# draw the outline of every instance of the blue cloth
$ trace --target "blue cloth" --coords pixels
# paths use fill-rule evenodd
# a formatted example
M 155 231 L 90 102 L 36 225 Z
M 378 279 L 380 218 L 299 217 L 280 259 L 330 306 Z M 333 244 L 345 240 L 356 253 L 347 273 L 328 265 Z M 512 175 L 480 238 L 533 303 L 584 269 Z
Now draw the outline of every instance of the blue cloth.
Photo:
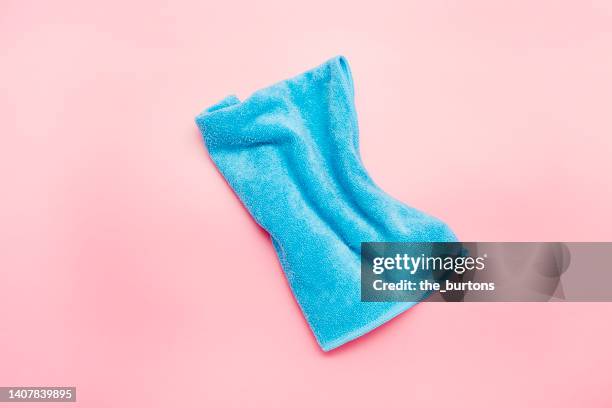
M 360 243 L 368 241 L 402 241 L 406 242 L 455 241 L 455 235 L 444 223 L 392 198 L 376 186 L 365 170 L 360 158 L 352 76 L 346 58 L 336 57 L 307 72 L 258 91 L 242 102 L 233 95 L 203 111 L 196 119 L 210 155 L 220 171 L 258 224 L 268 231 L 291 288 L 321 348 L 328 351 L 364 334 L 411 307 L 415 303 L 368 303 L 360 301 Z

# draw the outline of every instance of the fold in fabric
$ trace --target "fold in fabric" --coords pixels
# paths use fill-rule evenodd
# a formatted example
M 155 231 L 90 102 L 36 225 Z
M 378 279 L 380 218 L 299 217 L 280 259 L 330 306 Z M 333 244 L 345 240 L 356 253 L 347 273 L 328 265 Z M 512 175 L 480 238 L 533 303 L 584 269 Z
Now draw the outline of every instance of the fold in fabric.
M 376 186 L 365 170 L 360 158 L 352 76 L 346 58 L 336 57 L 307 72 L 258 91 L 242 102 L 236 96 L 230 96 L 198 115 L 196 120 L 213 161 L 254 219 L 268 232 L 294 295 L 322 350 L 330 350 L 362 335 L 411 307 L 414 303 L 369 303 L 360 301 L 360 242 L 407 242 L 456 241 L 455 235 L 444 223 L 392 198 Z

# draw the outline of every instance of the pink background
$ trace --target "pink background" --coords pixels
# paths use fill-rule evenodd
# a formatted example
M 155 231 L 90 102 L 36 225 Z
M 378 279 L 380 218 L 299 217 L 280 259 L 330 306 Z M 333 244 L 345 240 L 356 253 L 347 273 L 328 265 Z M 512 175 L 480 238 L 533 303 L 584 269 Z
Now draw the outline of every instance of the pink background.
M 209 160 L 192 119 L 200 110 L 231 92 L 244 97 L 258 88 L 308 69 L 339 53 L 348 57 L 354 74 L 363 159 L 374 179 L 395 197 L 447 220 L 463 240 L 612 240 L 612 3 L 608 1 L 377 1 L 367 5 L 319 0 L 291 4 L 285 1 L 226 2 L 222 1 L 46 1 L 3 0 L 0 6 L 0 141 L 0 385 L 77 385 L 80 407 L 418 406 L 445 407 L 612 407 L 612 304 L 422 304 L 370 334 L 327 355 L 319 350 L 291 295 L 266 234 L 250 218 Z

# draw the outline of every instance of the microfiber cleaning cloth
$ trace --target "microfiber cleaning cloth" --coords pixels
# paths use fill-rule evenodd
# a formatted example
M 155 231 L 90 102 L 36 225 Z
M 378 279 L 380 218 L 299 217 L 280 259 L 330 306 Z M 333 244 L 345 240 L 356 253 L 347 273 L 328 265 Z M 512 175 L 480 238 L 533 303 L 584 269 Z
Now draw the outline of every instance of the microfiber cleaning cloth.
M 357 117 L 355 112 L 353 81 L 346 58 L 336 57 L 309 71 L 256 92 L 243 101 L 232 95 L 203 111 L 196 119 L 209 153 L 218 168 L 253 217 L 269 234 L 291 288 L 321 348 L 328 351 L 364 334 L 411 307 L 415 303 L 377 302 L 362 302 L 360 296 L 360 242 L 409 242 L 456 241 L 455 235 L 443 222 L 397 201 L 376 186 L 365 170 L 359 154 Z

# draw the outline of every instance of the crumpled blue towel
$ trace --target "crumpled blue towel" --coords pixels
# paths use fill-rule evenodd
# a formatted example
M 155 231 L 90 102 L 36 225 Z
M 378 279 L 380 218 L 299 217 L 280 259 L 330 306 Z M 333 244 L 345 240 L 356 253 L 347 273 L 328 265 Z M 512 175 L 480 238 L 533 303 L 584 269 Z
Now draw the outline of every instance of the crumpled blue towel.
M 195 118 L 210 155 L 220 171 L 258 224 L 268 231 L 291 288 L 321 348 L 327 352 L 366 333 L 411 307 L 414 303 L 369 303 L 360 301 L 360 242 L 385 241 L 421 242 L 438 241 L 456 241 L 455 236 L 446 224 L 392 198 L 376 186 L 365 170 L 360 158 L 352 76 L 346 58 L 336 57 L 307 72 L 258 91 L 243 101 L 232 95 L 204 111 Z

